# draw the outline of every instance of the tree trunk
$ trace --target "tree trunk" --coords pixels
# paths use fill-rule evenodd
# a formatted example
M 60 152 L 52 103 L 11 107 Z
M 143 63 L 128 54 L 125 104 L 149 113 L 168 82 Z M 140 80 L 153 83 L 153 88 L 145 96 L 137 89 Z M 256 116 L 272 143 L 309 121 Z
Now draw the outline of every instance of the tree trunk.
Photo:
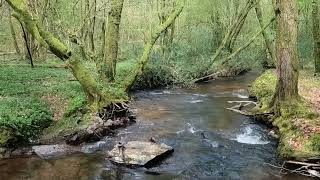
M 97 0 L 94 0 L 93 7 L 94 5 L 94 10 L 93 14 L 94 12 L 93 19 L 91 25 L 91 31 L 89 36 L 90 36 L 91 51 L 94 53 L 95 53 L 95 44 L 94 39 L 95 31 L 96 21 L 97 5 Z
M 10 14 L 9 21 L 10 25 L 10 29 L 13 40 L 13 41 L 15 48 L 17 54 L 20 54 L 21 53 L 20 48 L 19 48 L 17 39 L 16 34 L 12 20 L 12 18 Z
M 68 67 L 72 70 L 73 74 L 79 82 L 87 95 L 88 102 L 95 111 L 99 103 L 104 100 L 109 100 L 103 97 L 103 95 L 98 87 L 98 82 L 94 78 L 89 70 L 85 68 L 83 64 L 76 55 L 72 53 L 70 49 L 58 39 L 49 32 L 45 31 L 41 24 L 37 20 L 37 18 L 30 13 L 28 9 L 24 0 L 6 0 L 10 6 L 14 9 L 15 13 L 14 15 L 20 22 L 24 23 L 26 29 L 34 38 L 34 39 L 38 41 L 40 45 L 49 50 L 59 58 L 67 63 Z
M 152 52 L 151 52 L 153 47 L 155 43 L 164 31 L 173 24 L 182 11 L 184 7 L 183 5 L 177 5 L 174 10 L 164 23 L 163 23 L 158 27 L 155 30 L 152 34 L 150 40 L 146 43 L 144 47 L 144 51 L 138 62 L 138 66 L 137 67 L 128 77 L 124 82 L 123 87 L 125 91 L 129 91 L 131 87 L 132 87 L 134 83 L 143 72 Z
M 282 103 L 286 101 L 290 101 L 299 99 L 298 88 L 299 65 L 298 48 L 297 41 L 298 43 L 298 4 L 297 0 L 277 0 L 276 10 L 277 22 L 277 38 L 276 45 L 277 67 L 278 82 L 277 83 L 276 90 L 272 104 L 271 104 L 277 116 L 281 116 L 281 107 Z
M 270 67 L 274 67 L 275 65 L 276 60 L 275 55 L 275 51 L 273 46 L 272 41 L 267 31 L 268 30 L 263 30 L 262 33 L 269 55 L 271 59 L 267 63 L 269 68 Z M 262 30 L 264 26 L 262 12 L 260 3 L 257 3 L 255 7 L 256 15 L 260 25 L 260 26 Z
M 315 64 L 315 73 L 320 73 L 320 20 L 319 15 L 320 17 L 319 8 L 320 3 L 317 1 L 319 0 L 313 0 L 312 5 L 312 13 L 313 25 L 313 29 L 314 47 L 314 53 L 313 53 Z
M 29 60 L 30 60 L 30 64 L 32 68 L 34 68 L 33 59 L 32 52 L 30 46 L 30 42 L 29 44 L 30 37 L 28 36 L 24 26 L 22 22 L 20 21 L 21 28 L 23 33 L 23 36 L 25 43 L 26 52 Z
M 209 65 L 208 68 L 209 70 L 210 68 L 217 59 L 222 53 L 224 49 L 227 49 L 231 54 L 235 42 L 243 26 L 247 16 L 250 11 L 254 6 L 256 1 L 254 0 L 247 0 L 245 7 L 241 10 L 234 22 L 228 29 L 220 45 L 213 56 L 210 63 L 210 67 Z
M 116 72 L 116 66 L 118 55 L 119 32 L 119 28 L 121 20 L 121 16 L 123 7 L 124 0 L 112 0 L 111 3 L 111 9 L 108 15 L 107 29 L 106 32 L 104 60 L 103 66 L 100 71 L 103 74 L 100 74 L 102 80 L 106 81 L 107 82 L 113 82 L 115 78 Z

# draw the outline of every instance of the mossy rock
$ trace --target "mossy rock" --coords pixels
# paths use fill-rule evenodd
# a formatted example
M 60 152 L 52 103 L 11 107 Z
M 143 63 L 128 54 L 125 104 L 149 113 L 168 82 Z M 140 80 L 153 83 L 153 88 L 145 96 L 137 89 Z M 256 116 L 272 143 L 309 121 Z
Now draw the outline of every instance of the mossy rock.
M 4 129 L 0 129 L 0 147 L 2 147 L 6 146 L 9 142 L 10 140 L 11 142 L 14 138 L 13 133 L 8 130 Z

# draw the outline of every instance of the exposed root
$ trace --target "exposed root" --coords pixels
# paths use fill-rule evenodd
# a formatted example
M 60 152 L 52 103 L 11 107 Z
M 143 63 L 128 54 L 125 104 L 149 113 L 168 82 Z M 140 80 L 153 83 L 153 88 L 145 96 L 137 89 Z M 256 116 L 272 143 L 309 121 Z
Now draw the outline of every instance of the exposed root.
M 120 128 L 125 127 L 135 122 L 135 117 L 129 109 L 128 105 L 124 103 L 119 103 L 115 104 L 111 104 L 110 106 L 104 108 L 99 112 L 91 117 L 91 122 L 89 126 L 82 130 L 74 133 L 65 137 L 67 144 L 72 145 L 79 145 L 85 142 L 90 142 L 97 141 L 101 139 L 105 136 L 114 134 L 114 130 Z

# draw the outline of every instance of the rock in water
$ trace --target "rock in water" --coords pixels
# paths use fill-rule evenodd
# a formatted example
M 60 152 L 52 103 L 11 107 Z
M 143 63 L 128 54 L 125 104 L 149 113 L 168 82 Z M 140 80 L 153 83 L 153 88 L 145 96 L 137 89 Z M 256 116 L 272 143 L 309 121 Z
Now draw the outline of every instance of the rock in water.
M 79 152 L 79 149 L 76 147 L 65 145 L 43 145 L 41 146 L 33 146 L 32 148 L 35 153 L 36 154 L 42 159 L 48 159 L 57 158 L 63 156 L 69 155 L 74 153 Z
M 162 160 L 173 152 L 174 150 L 173 148 L 163 143 L 159 144 L 151 142 L 150 142 L 131 141 L 124 145 L 124 148 L 120 148 L 116 145 L 113 150 L 112 150 L 108 152 L 108 156 L 109 156 L 111 161 L 118 164 L 129 166 L 137 166 L 150 167 Z

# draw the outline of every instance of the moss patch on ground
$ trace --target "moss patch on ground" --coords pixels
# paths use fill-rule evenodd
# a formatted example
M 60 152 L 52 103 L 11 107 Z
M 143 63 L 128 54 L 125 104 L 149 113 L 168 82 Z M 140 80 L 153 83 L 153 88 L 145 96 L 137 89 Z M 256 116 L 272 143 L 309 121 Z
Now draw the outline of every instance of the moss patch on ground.
M 315 77 L 307 71 L 302 71 L 299 80 L 299 92 L 302 97 L 298 100 L 287 102 L 283 102 L 281 110 L 281 117 L 273 119 L 273 125 L 279 129 L 280 137 L 280 143 L 278 149 L 279 155 L 284 158 L 289 159 L 303 160 L 312 159 L 320 159 L 320 116 L 319 118 L 320 110 L 320 77 Z M 259 106 L 254 109 L 255 112 L 263 113 L 271 111 L 269 105 L 274 94 L 277 80 L 277 78 L 274 70 L 268 70 L 253 82 L 250 89 L 250 93 L 255 96 L 256 96 L 259 102 Z

